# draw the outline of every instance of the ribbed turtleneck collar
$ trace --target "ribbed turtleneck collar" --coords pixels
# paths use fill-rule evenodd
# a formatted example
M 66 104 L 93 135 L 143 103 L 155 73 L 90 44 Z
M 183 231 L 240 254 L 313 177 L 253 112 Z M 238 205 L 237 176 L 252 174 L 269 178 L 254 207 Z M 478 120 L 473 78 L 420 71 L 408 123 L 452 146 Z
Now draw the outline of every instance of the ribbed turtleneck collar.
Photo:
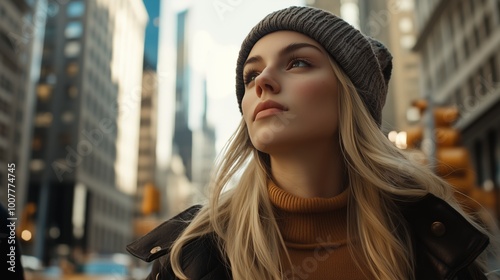
M 330 198 L 304 198 L 295 196 L 283 190 L 270 181 L 268 185 L 268 191 L 271 202 L 275 207 L 275 214 L 283 237 L 288 246 L 292 247 L 305 249 L 320 245 L 325 246 L 325 245 L 338 247 L 346 244 L 347 234 L 347 209 L 348 191 L 347 189 L 338 195 Z

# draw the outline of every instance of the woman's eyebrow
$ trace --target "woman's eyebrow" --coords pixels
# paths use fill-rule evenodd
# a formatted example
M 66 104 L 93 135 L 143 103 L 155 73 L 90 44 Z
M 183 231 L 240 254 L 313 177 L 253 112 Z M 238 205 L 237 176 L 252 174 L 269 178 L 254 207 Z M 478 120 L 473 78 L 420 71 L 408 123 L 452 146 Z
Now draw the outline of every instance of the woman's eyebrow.
M 282 56 L 302 48 L 311 48 L 315 49 L 320 52 L 323 53 L 320 48 L 312 44 L 306 43 L 292 43 L 287 46 L 281 49 L 277 55 Z M 262 57 L 260 55 L 256 55 L 251 57 L 246 60 L 243 66 L 243 68 L 248 64 L 256 63 L 262 61 Z

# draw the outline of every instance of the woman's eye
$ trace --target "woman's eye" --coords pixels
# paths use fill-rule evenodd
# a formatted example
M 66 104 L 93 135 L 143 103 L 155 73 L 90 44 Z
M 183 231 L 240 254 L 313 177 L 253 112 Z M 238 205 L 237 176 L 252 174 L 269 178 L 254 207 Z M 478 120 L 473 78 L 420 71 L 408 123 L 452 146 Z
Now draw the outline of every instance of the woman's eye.
M 246 85 L 255 80 L 255 79 L 258 75 L 258 73 L 254 71 L 253 71 L 246 73 L 244 76 L 244 84 Z
M 311 65 L 306 61 L 304 60 L 295 60 L 291 62 L 290 67 L 290 68 L 303 67 L 307 67 Z

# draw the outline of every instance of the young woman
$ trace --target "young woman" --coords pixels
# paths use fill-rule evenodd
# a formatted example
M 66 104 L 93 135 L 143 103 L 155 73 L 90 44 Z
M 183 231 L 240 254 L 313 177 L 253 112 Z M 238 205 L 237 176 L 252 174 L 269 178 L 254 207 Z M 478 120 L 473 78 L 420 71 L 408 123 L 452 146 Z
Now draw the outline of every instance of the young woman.
M 149 279 L 404 279 L 487 279 L 477 259 L 490 242 L 486 231 L 465 214 L 455 200 L 453 189 L 428 169 L 410 160 L 380 132 L 381 116 L 392 68 L 392 56 L 383 44 L 362 34 L 337 16 L 322 10 L 306 7 L 290 7 L 270 14 L 254 27 L 242 44 L 236 67 L 236 90 L 238 103 L 243 117 L 240 125 L 230 141 L 215 173 L 209 202 L 202 206 L 193 206 L 128 246 L 129 252 L 147 261 L 155 260 Z M 229 182 L 242 172 L 235 186 L 229 188 Z

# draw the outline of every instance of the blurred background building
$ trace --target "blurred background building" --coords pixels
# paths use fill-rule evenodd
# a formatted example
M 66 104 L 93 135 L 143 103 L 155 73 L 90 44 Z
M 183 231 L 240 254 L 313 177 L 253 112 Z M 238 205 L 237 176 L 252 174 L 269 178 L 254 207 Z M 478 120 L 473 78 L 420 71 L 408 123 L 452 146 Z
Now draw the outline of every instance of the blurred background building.
M 123 248 L 132 237 L 133 201 L 131 195 L 136 189 L 138 139 L 144 32 L 147 15 L 142 1 L 109 1 L 103 0 L 85 1 L 76 0 L 72 1 L 49 1 L 47 8 L 50 13 L 46 23 L 40 77 L 36 87 L 36 106 L 32 136 L 29 184 L 27 202 L 36 208 L 36 229 L 31 239 L 26 234 L 24 246 L 26 254 L 32 254 L 48 263 L 54 256 L 79 254 L 124 252 Z
M 471 153 L 472 159 L 476 172 L 477 185 L 488 191 L 494 190 L 498 197 L 500 185 L 500 1 L 487 0 L 475 1 L 466 0 L 454 1 L 416 1 L 415 11 L 417 31 L 418 36 L 414 48 L 422 57 L 421 71 L 421 95 L 431 102 L 437 105 L 452 105 L 458 107 L 460 112 L 460 118 L 455 126 L 461 131 L 462 141 Z M 500 217 L 500 210 L 497 202 L 497 217 Z
M 21 211 L 24 207 L 24 199 L 26 192 L 31 142 L 31 133 L 33 122 L 33 111 L 35 102 L 34 93 L 35 84 L 37 83 L 40 69 L 41 57 L 41 47 L 45 30 L 45 22 L 47 15 L 47 4 L 46 0 L 30 1 L 1 1 L 0 6 L 0 164 L 5 167 L 9 163 L 15 163 L 17 211 Z M 0 178 L 2 187 L 8 181 L 7 169 L 3 168 L 0 172 Z M 1 202 L 7 201 L 7 191 L 1 191 L 0 196 Z
M 170 217 L 195 203 L 205 200 L 204 190 L 209 180 L 209 175 L 215 156 L 215 131 L 207 118 L 207 104 L 206 77 L 194 70 L 193 65 L 197 62 L 193 60 L 192 50 L 196 46 L 192 46 L 194 32 L 191 14 L 196 2 L 169 1 L 162 5 L 162 19 L 160 23 L 160 51 L 158 64 L 159 72 L 160 97 L 158 105 L 166 116 L 160 118 L 164 121 L 158 126 L 160 140 L 163 134 L 170 135 L 171 148 L 159 147 L 158 156 L 158 176 L 159 184 L 168 186 L 162 200 L 160 212 L 162 217 Z

